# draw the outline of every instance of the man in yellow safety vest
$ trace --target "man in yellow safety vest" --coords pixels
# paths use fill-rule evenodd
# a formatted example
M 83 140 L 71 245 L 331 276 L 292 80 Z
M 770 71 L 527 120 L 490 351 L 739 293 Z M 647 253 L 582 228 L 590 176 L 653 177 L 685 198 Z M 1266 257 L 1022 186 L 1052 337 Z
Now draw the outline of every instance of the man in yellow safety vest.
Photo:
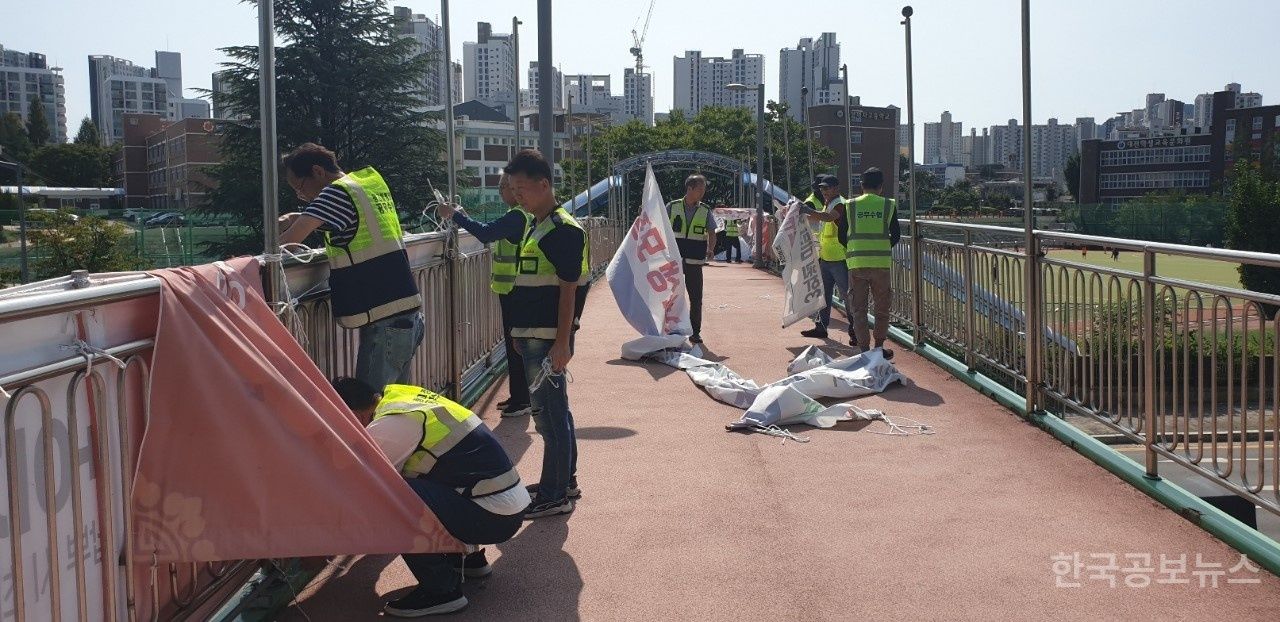
M 846 255 L 850 278 L 850 294 L 852 321 L 856 338 L 866 352 L 874 342 L 874 347 L 882 349 L 886 359 L 893 358 L 893 351 L 883 347 L 887 338 L 892 297 L 891 273 L 892 263 L 892 247 L 899 243 L 900 233 L 896 210 L 896 202 L 881 196 L 884 180 L 883 172 L 873 166 L 863 173 L 861 182 L 863 194 L 848 204 L 847 251 Z M 875 325 L 869 341 L 868 330 L 868 291 L 874 303 Z
M 815 327 L 800 333 L 806 337 L 826 339 L 833 305 L 833 291 L 838 291 L 844 304 L 849 333 L 850 346 L 857 346 L 849 311 L 848 285 L 849 279 L 846 263 L 846 201 L 839 193 L 839 182 L 837 176 L 824 174 L 815 178 L 814 191 L 805 201 L 804 206 L 812 210 L 805 210 L 810 219 L 821 222 L 818 239 L 820 273 L 823 282 L 825 305 L 815 318 Z

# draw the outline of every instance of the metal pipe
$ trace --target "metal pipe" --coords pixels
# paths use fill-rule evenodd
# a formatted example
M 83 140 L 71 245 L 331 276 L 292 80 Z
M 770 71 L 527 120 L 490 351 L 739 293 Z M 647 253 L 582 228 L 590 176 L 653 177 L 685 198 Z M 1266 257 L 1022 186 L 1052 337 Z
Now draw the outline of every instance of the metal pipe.
M 276 100 L 274 34 L 274 0 L 259 0 L 259 76 L 262 196 L 263 200 L 263 252 L 268 255 L 280 254 L 278 219 L 279 212 L 278 171 L 278 150 L 276 124 Z M 279 286 L 282 271 L 269 266 L 269 276 L 264 282 L 264 297 L 269 304 L 275 302 L 278 296 Z
M 791 163 L 791 157 L 789 143 L 789 127 L 790 117 L 784 103 L 782 113 L 779 117 L 782 124 L 785 156 L 786 182 L 785 186 L 789 195 L 795 196 L 792 190 L 793 182 Z
M 540 77 L 538 88 L 539 92 L 539 145 L 544 157 L 550 165 L 554 175 L 555 162 L 554 145 L 554 119 L 551 78 L 553 65 L 552 52 L 552 23 L 551 0 L 537 0 L 538 58 Z
M 567 102 L 565 122 L 566 137 L 564 146 L 566 163 L 573 156 L 574 138 L 572 122 L 573 122 L 573 94 L 569 92 Z M 571 197 L 576 196 L 576 192 L 574 192 L 574 181 L 571 170 L 565 169 L 566 181 L 566 185 L 569 189 Z
M 1156 287 L 1151 278 L 1155 276 L 1155 254 L 1148 249 L 1143 256 L 1143 343 L 1142 348 L 1144 387 L 1143 397 L 1144 401 L 1144 417 L 1146 429 L 1145 438 L 1145 473 L 1148 478 L 1159 478 L 1158 469 L 1159 455 L 1155 450 L 1157 437 L 1159 433 L 1156 428 L 1155 379 L 1155 326 L 1156 320 L 1155 293 Z
M 449 295 L 447 311 L 447 346 L 449 361 L 449 373 L 446 392 L 454 399 L 460 399 L 462 392 L 461 384 L 460 341 L 459 334 L 462 329 L 459 310 L 460 298 L 458 255 L 458 235 L 456 225 L 450 221 L 446 226 L 445 256 L 447 284 Z M 448 201 L 455 202 L 457 190 L 453 99 L 451 74 L 447 74 L 445 90 L 444 115 L 445 120 L 448 184 Z M 441 0 L 441 25 L 446 69 L 452 67 L 450 33 L 449 0 Z
M 768 200 L 763 176 L 764 168 L 765 119 L 764 115 L 765 103 L 765 83 L 760 83 L 757 90 L 758 110 L 756 148 L 756 170 L 759 201 L 756 212 L 758 221 L 763 224 L 764 216 L 764 208 Z M 763 236 L 757 234 L 755 260 L 752 264 L 757 267 L 763 267 Z
M 30 281 L 27 238 L 27 227 L 26 206 L 24 198 L 23 177 L 23 166 L 19 163 L 15 162 L 17 193 L 20 224 L 20 282 L 25 283 Z
M 1031 104 L 1031 73 L 1029 0 L 1021 0 L 1023 117 L 1022 149 L 1024 184 L 1024 225 L 1026 254 L 1024 272 L 1025 329 L 1026 341 L 1025 345 L 1026 407 L 1027 412 L 1036 412 L 1039 407 L 1039 382 L 1040 302 L 1037 289 L 1038 266 L 1033 211 L 1034 206 L 1031 158 L 1032 119 Z
M 515 144 L 513 155 L 521 150 L 522 128 L 520 85 L 519 38 L 518 28 L 522 23 L 517 17 L 512 16 L 512 44 L 514 69 L 513 73 L 515 108 Z
M 846 196 L 851 196 L 853 191 L 853 179 L 854 173 L 851 158 L 852 154 L 851 129 L 851 106 L 852 98 L 849 91 L 848 63 L 841 65 L 842 78 L 844 82 L 844 119 L 845 123 L 844 144 L 844 159 L 843 166 L 846 170 Z
M 909 188 L 911 243 L 912 271 L 913 282 L 912 289 L 912 320 L 914 327 L 913 336 L 917 347 L 924 342 L 924 324 L 922 314 L 922 291 L 923 287 L 922 268 L 922 252 L 921 245 L 923 240 L 917 219 L 918 206 L 917 201 L 914 149 L 915 140 L 911 31 L 911 17 L 913 13 L 912 7 L 907 6 L 902 9 L 904 19 L 901 23 L 905 26 L 906 52 L 906 67 L 908 130 Z
M 805 139 L 806 143 L 809 177 L 811 183 L 816 178 L 813 159 L 812 142 L 813 139 L 808 112 L 808 103 L 809 91 L 808 87 L 802 87 L 802 110 L 801 112 L 802 120 L 805 126 Z

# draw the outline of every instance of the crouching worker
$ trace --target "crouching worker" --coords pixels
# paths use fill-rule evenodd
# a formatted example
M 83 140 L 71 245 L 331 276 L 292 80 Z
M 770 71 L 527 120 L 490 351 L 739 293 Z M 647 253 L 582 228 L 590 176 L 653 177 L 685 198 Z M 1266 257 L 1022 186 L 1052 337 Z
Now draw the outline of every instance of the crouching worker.
M 509 540 L 519 529 L 530 497 L 502 446 L 478 417 L 467 408 L 418 386 L 388 384 L 381 394 L 354 378 L 338 378 L 332 383 L 340 396 L 363 423 L 374 441 L 452 536 L 469 545 L 495 544 Z M 491 571 L 482 548 L 470 554 L 408 554 L 401 556 L 419 584 L 409 595 L 387 604 L 384 613 L 398 618 L 451 613 L 462 609 L 469 603 L 461 591 L 462 577 L 486 577 Z

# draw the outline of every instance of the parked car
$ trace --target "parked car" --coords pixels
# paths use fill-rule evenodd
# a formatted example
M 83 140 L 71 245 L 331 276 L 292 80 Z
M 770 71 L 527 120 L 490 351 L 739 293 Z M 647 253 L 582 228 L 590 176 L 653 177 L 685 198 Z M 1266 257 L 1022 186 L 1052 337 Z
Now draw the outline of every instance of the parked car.
M 143 210 L 132 208 L 124 211 L 122 215 L 123 219 L 130 222 L 134 222 L 143 214 Z
M 147 219 L 144 223 L 145 228 L 172 226 L 179 226 L 185 224 L 185 219 L 181 213 L 173 212 L 159 214 Z

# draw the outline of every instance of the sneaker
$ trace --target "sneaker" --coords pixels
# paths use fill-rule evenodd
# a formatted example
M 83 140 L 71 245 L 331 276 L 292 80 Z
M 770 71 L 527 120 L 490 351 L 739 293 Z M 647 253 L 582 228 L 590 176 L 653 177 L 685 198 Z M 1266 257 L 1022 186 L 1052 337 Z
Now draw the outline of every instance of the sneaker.
M 887 360 L 893 359 L 894 355 L 894 351 L 888 348 L 884 348 L 882 345 L 881 349 L 883 357 Z
M 443 595 L 431 592 L 420 586 L 407 595 L 400 599 L 387 603 L 383 609 L 386 614 L 393 617 L 410 618 L 431 615 L 438 615 L 456 612 L 465 608 L 468 604 L 467 600 L 459 589 Z
M 566 498 L 556 501 L 544 500 L 539 497 L 535 497 L 523 516 L 526 520 L 571 513 L 574 509 L 574 500 Z
M 529 405 L 520 405 L 508 404 L 503 407 L 500 413 L 501 417 L 507 418 L 512 417 L 518 417 L 532 414 L 534 409 Z
M 851 347 L 858 348 L 858 342 L 856 336 L 850 332 L 848 342 Z
M 578 485 L 576 478 L 570 480 L 566 493 L 567 499 L 577 499 L 581 497 L 581 491 Z M 539 484 L 527 484 L 526 489 L 531 496 L 536 496 L 540 488 Z
M 829 336 L 826 327 L 816 326 L 814 328 L 800 332 L 803 337 L 826 339 Z
M 480 578 L 489 576 L 492 572 L 492 568 L 486 558 L 484 549 L 481 549 L 465 556 L 463 561 L 463 565 L 460 571 L 466 578 Z
M 497 403 L 496 406 L 501 410 L 505 410 L 510 403 L 512 399 L 508 397 Z
M 700 335 L 701 334 L 693 334 L 688 340 L 693 344 L 699 344 L 704 343 Z

